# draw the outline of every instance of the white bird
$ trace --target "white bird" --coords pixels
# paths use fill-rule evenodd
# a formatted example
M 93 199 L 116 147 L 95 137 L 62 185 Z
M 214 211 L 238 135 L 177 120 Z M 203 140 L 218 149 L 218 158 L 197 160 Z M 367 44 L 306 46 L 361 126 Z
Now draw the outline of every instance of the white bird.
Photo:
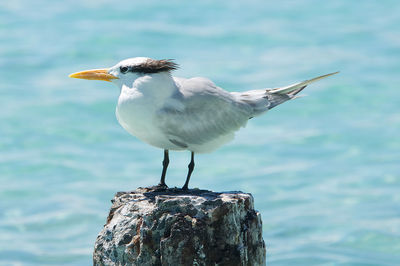
M 201 77 L 195 77 L 190 79 L 174 77 L 170 73 L 179 66 L 171 60 L 156 60 L 144 57 L 137 57 L 121 61 L 111 68 L 88 70 L 71 74 L 70 77 L 84 79 L 110 81 L 120 88 L 120 94 L 116 109 L 116 117 L 123 128 L 144 142 L 164 150 L 163 168 L 159 185 L 166 188 L 165 177 L 169 161 L 169 150 L 191 150 L 191 159 L 185 185 L 181 188 L 186 190 L 194 167 L 194 153 L 205 153 L 213 151 L 234 138 L 234 132 L 246 126 L 247 121 L 266 112 L 270 109 L 288 100 L 292 99 L 309 84 L 339 72 L 328 74 L 280 88 L 253 90 L 242 92 L 228 92 L 217 86 L 211 80 Z

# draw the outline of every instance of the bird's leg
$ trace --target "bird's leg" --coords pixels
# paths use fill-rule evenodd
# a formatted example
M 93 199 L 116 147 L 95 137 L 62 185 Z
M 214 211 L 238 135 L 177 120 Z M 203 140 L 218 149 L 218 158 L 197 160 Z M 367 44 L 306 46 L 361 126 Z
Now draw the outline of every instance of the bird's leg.
M 164 150 L 164 158 L 162 163 L 163 167 L 161 178 L 160 182 L 158 186 L 167 187 L 166 182 L 165 184 L 165 179 L 167 168 L 169 164 L 169 152 L 168 150 Z
M 182 188 L 184 190 L 188 190 L 188 186 L 191 175 L 193 171 L 195 165 L 194 160 L 194 152 L 191 152 L 191 160 L 188 166 L 188 172 L 185 184 L 184 185 Z

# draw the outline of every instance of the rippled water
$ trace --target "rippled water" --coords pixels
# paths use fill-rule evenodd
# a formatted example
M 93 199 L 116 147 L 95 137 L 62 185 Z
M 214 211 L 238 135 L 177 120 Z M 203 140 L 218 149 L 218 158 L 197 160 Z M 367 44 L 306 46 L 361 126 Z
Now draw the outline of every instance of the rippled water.
M 161 170 L 162 152 L 133 138 L 118 125 L 114 113 L 118 90 L 108 83 L 68 79 L 68 74 L 82 69 L 108 67 L 125 58 L 137 56 L 160 58 L 174 58 L 182 66 L 175 74 L 180 77 L 205 76 L 230 91 L 282 86 L 311 77 L 339 70 L 341 74 L 309 87 L 305 92 L 309 96 L 285 104 L 256 119 L 252 119 L 230 144 L 211 154 L 197 156 L 192 186 L 218 191 L 239 190 L 252 193 L 262 217 L 269 265 L 400 265 L 400 34 L 400 6 L 397 1 L 284 1 L 273 3 L 262 1 L 190 2 L 168 1 L 42 1 L 14 0 L 0 3 L 0 265 L 90 265 L 94 241 L 104 222 L 114 193 L 157 183 Z M 171 153 L 171 163 L 166 182 L 171 186 L 180 186 L 184 183 L 189 153 Z

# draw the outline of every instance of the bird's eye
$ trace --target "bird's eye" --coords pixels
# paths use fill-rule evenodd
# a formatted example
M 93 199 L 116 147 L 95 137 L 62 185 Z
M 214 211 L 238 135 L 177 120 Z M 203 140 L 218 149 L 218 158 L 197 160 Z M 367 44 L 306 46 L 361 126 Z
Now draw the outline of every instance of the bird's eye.
M 128 67 L 123 66 L 125 67 L 120 67 L 120 72 L 124 74 L 128 71 Z

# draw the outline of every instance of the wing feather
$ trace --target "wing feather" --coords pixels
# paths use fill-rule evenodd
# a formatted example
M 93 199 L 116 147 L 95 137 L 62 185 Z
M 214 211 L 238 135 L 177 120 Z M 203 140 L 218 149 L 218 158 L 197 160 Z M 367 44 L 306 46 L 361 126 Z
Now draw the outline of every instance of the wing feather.
M 246 103 L 236 101 L 234 96 L 228 92 L 214 85 L 210 80 L 203 78 L 181 79 L 175 78 L 179 90 L 177 94 L 173 96 L 173 104 L 166 104 L 164 108 L 160 109 L 157 114 L 157 122 L 160 128 L 169 138 L 189 146 L 192 145 L 201 145 L 233 132 L 246 125 L 248 120 L 252 114 L 252 108 Z

